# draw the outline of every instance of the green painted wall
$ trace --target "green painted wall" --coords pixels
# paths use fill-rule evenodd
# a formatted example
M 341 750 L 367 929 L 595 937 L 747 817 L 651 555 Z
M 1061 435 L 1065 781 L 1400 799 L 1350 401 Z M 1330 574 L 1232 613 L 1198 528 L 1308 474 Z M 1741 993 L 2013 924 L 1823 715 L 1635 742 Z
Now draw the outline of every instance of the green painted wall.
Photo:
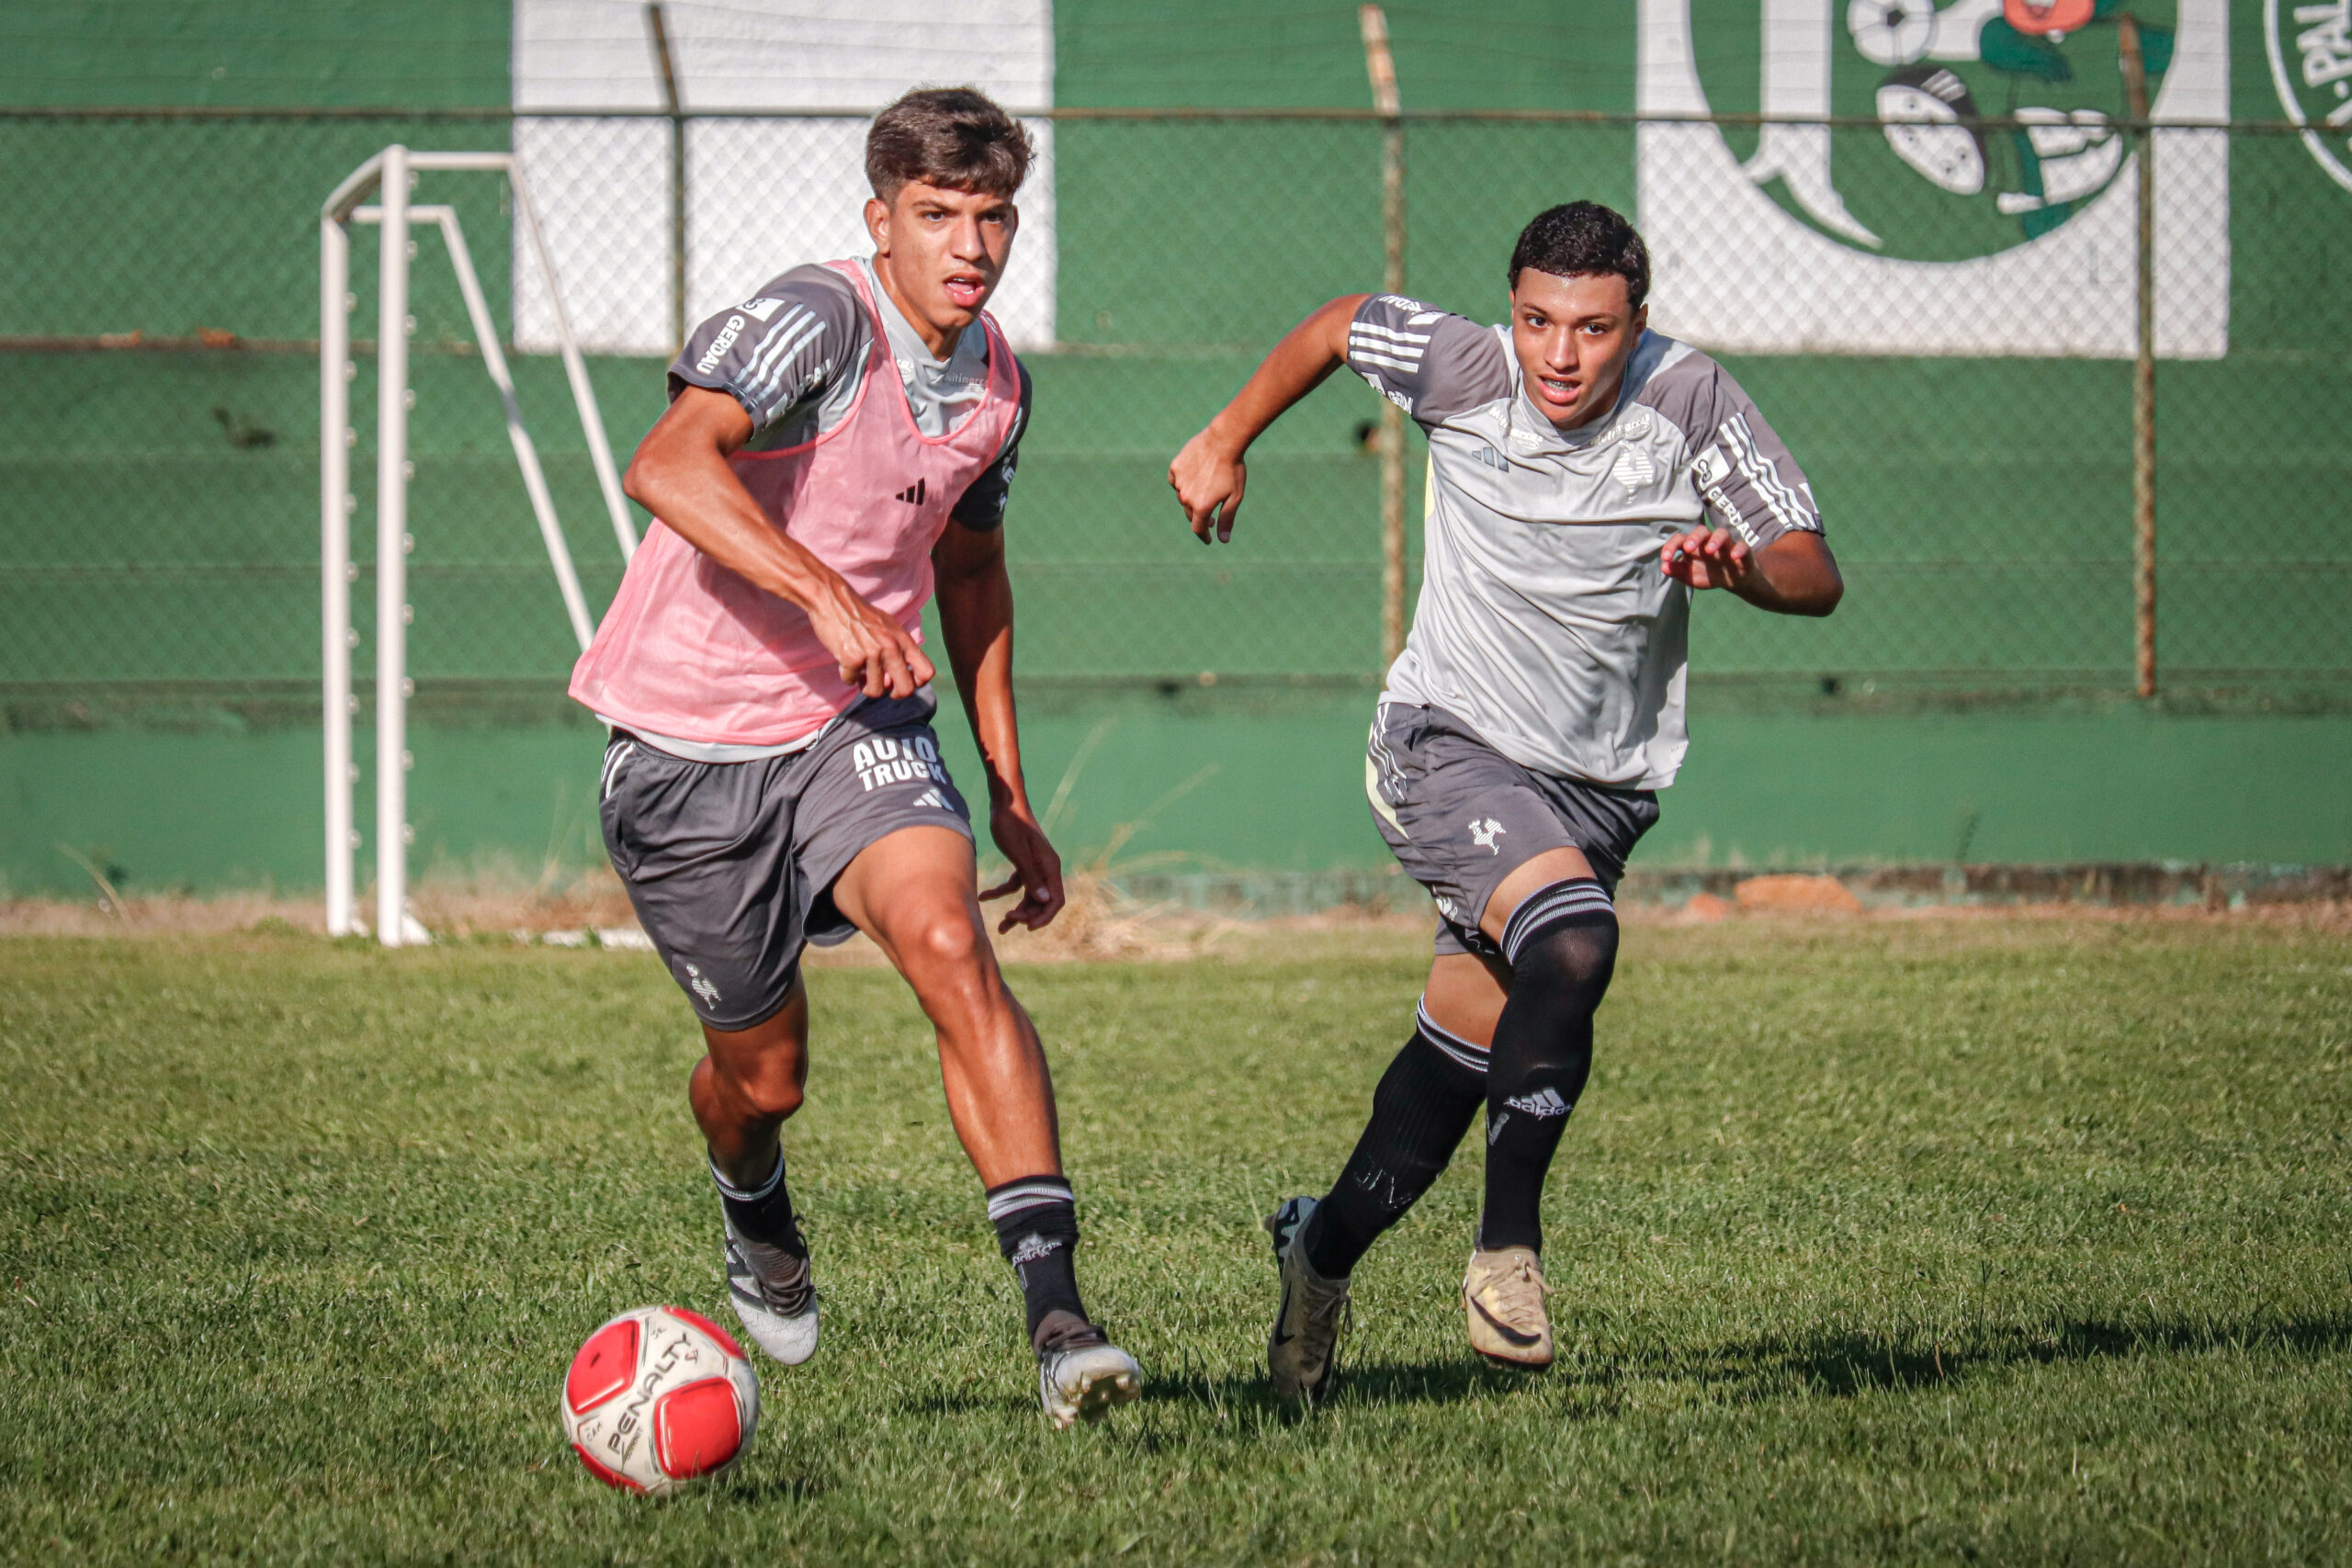
M 2292 141 L 2233 143 L 2232 356 L 2159 373 L 2165 668 L 2198 698 L 2144 712 L 2113 699 L 2130 668 L 2128 367 L 2120 363 L 1743 357 L 1733 365 L 1808 464 L 1854 591 L 1831 622 L 1784 622 L 1703 602 L 1693 645 L 1702 687 L 1693 761 L 1645 855 L 1656 863 L 1845 860 L 2352 860 L 2346 560 L 2351 559 L 2352 203 Z M 1033 781 L 1044 799 L 1093 736 L 1057 828 L 1075 858 L 1138 820 L 1121 862 L 1304 870 L 1384 863 L 1360 805 L 1361 740 L 1377 643 L 1376 465 L 1355 439 L 1372 396 L 1335 380 L 1260 445 L 1238 544 L 1204 552 L 1182 533 L 1164 487 L 1166 457 L 1244 378 L 1256 354 L 1316 301 L 1378 279 L 1378 141 L 1370 126 L 1066 123 L 1057 137 L 1061 335 L 1082 352 L 1032 357 L 1040 396 L 1011 524 L 1026 672 Z M 62 842 L 127 869 L 131 887 L 317 885 L 317 733 L 303 721 L 316 669 L 315 367 L 300 355 L 0 354 L 0 879 L 12 888 L 79 889 Z M 251 339 L 315 333 L 315 207 L 326 186 L 382 143 L 503 146 L 503 125 L 386 118 L 352 122 L 5 124 L 0 175 L 15 241 L 0 250 L 0 334 L 233 332 Z M 571 648 L 479 362 L 445 347 L 462 333 L 455 294 L 427 237 L 419 295 L 414 668 L 430 706 L 415 738 L 419 865 L 535 867 L 592 856 L 593 729 L 549 717 Z M 464 107 L 505 103 L 509 6 L 481 0 L 364 7 L 334 0 L 87 0 L 0 8 L 0 102 Z M 1350 4 L 1064 0 L 1057 8 L 1057 95 L 1064 104 L 1361 107 L 1369 96 Z M 1535 208 L 1577 196 L 1634 207 L 1632 133 L 1611 128 L 1416 124 L 1409 141 L 1410 288 L 1438 303 L 1493 320 L 1510 238 Z M 1406 101 L 1414 107 L 1631 108 L 1634 6 L 1449 0 L 1390 7 Z M 618 573 L 556 367 L 527 359 L 517 369 L 592 599 L 601 604 Z M 594 367 L 614 443 L 626 451 L 659 409 L 658 366 L 605 360 Z M 488 183 L 450 182 L 492 296 L 505 294 L 504 226 Z M 2237 113 L 2274 114 L 2256 6 L 2233 17 Z M 1697 0 L 1711 51 L 1753 37 L 1753 0 Z M 94 682 L 136 682 L 142 721 L 109 710 Z M 1708 57 L 1711 80 L 1754 79 L 1754 62 Z M 1920 687 L 1971 691 L 1974 705 L 1937 709 Z M 1845 697 L 1795 700 L 1828 677 Z M 364 376 L 354 423 L 373 426 Z
M 1160 0 L 1058 0 L 1054 8 L 1057 102 L 1072 106 L 1368 107 L 1370 94 L 1355 6 L 1329 0 L 1216 0 L 1177 6 Z M 1393 47 L 1407 107 L 1632 109 L 1635 7 L 1582 0 L 1455 0 L 1447 3 L 1387 6 Z
M 1777 702 L 1758 712 L 1730 695 L 1701 700 L 1690 762 L 1636 863 L 1653 866 L 1849 864 L 1869 862 L 2048 863 L 2166 859 L 2211 863 L 2352 863 L 2352 719 L 2335 716 L 2195 716 L 2095 705 L 1933 714 L 1836 713 L 1833 705 Z M 1189 690 L 1107 696 L 1032 693 L 1023 721 L 1033 788 L 1042 810 L 1069 780 L 1054 836 L 1069 862 L 1091 864 L 1118 838 L 1113 869 L 1313 871 L 1387 865 L 1362 799 L 1363 748 L 1371 694 Z M 244 728 L 224 718 L 209 729 L 51 731 L 0 736 L 0 893 L 87 894 L 89 883 L 60 844 L 97 861 L 130 892 L 267 886 L 314 890 L 320 880 L 319 733 L 306 727 Z M 548 862 L 576 868 L 599 856 L 593 797 L 602 735 L 586 722 L 419 728 L 412 787 L 418 873 L 533 880 Z M 956 778 L 976 786 L 978 768 L 959 716 L 940 725 Z
M 399 0 L 392 4 L 344 0 L 22 0 L 0 8 L 0 103 L 27 106 L 447 107 L 504 106 L 509 100 L 508 71 L 511 6 L 506 0 Z

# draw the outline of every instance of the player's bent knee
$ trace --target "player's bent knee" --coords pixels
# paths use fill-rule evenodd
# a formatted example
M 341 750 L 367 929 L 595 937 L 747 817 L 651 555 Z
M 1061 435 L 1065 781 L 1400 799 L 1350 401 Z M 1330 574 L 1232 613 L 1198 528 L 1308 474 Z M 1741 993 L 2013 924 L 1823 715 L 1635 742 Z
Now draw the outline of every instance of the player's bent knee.
M 906 930 L 893 933 L 896 946 L 909 962 L 946 976 L 978 970 L 982 954 L 987 951 L 985 940 L 967 908 L 958 904 L 928 909 L 908 923 Z
M 1502 945 L 1516 984 L 1596 995 L 1606 987 L 1612 974 L 1621 933 L 1611 900 L 1595 878 L 1572 878 L 1552 884 L 1530 895 L 1513 913 L 1504 931 Z
M 789 1078 L 776 1079 L 764 1077 L 739 1086 L 740 1091 L 749 1109 L 763 1118 L 786 1119 L 796 1113 L 804 1101 L 804 1090 L 798 1083 Z
M 733 1105 L 736 1111 L 764 1120 L 782 1120 L 795 1114 L 803 1102 L 805 1093 L 797 1054 L 773 1062 L 723 1061 L 714 1054 L 696 1066 L 695 1079 L 707 1078 L 709 1086 Z

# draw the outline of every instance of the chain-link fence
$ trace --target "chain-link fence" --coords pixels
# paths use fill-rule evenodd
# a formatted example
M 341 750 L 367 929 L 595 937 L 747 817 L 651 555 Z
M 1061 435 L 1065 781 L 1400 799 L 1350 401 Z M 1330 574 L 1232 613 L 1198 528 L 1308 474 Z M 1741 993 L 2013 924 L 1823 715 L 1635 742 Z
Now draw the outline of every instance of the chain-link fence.
M 2134 677 L 2134 376 L 2143 234 L 2135 127 L 2086 113 L 1956 118 L 1922 103 L 1908 122 L 1636 122 L 1632 117 L 1438 114 L 1405 121 L 1407 287 L 1436 306 L 1500 320 L 1510 241 L 1540 206 L 1587 196 L 1636 214 L 1657 254 L 1653 324 L 1718 354 L 1806 467 L 1850 587 L 1831 622 L 1792 624 L 1702 599 L 1693 659 L 1702 673 L 1958 684 L 1977 692 L 2131 687 Z M 846 117 L 600 116 L 0 114 L 0 689 L 68 703 L 130 692 L 313 693 L 318 663 L 318 206 L 330 188 L 380 147 L 514 149 L 532 183 L 616 447 L 625 454 L 657 413 L 677 320 L 726 306 L 785 266 L 859 249 L 859 120 Z M 1344 378 L 1320 390 L 1260 444 L 1237 545 L 1201 551 L 1164 488 L 1165 463 L 1285 328 L 1327 297 L 1379 287 L 1384 255 L 1380 121 L 1357 115 L 1060 112 L 1035 122 L 1043 152 L 1000 311 L 1038 387 L 1010 524 L 1025 678 L 1079 682 L 1246 678 L 1372 681 L 1380 660 L 1381 559 L 1377 400 Z M 2157 130 L 2154 134 L 2153 310 L 2156 653 L 2168 687 L 2325 690 L 2352 684 L 2352 634 L 2339 607 L 2351 582 L 2352 202 L 2278 127 Z M 412 664 L 422 693 L 557 688 L 575 650 L 438 234 L 420 230 L 414 295 Z M 457 207 L 501 326 L 593 610 L 610 598 L 620 567 L 550 339 L 543 280 L 518 253 L 509 194 L 493 175 L 429 175 L 416 198 Z M 374 247 L 356 243 L 355 536 L 368 539 Z M 1407 479 L 1418 518 L 1421 449 L 1416 435 Z

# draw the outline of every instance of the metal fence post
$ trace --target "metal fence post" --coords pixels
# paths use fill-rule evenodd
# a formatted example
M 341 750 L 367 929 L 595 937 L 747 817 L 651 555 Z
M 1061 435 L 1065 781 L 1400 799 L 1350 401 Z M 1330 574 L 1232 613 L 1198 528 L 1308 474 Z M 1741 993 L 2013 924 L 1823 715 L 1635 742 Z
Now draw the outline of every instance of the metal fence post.
M 2136 336 L 2132 394 L 2133 577 L 2135 693 L 2142 699 L 2154 697 L 2157 687 L 2156 642 L 2156 567 L 2154 427 L 2155 203 L 2154 141 L 2141 38 L 2136 18 L 2127 10 L 2119 19 L 2121 62 L 2130 112 L 2138 122 L 2136 262 Z
M 1382 170 L 1385 291 L 1400 295 L 1406 287 L 1405 249 L 1404 131 L 1400 99 L 1384 10 L 1377 3 L 1360 6 L 1360 22 L 1376 112 L 1383 118 Z M 1405 515 L 1406 447 L 1403 412 L 1392 401 L 1383 401 L 1379 429 L 1383 567 L 1381 607 L 1383 677 L 1402 650 L 1405 636 L 1406 532 Z

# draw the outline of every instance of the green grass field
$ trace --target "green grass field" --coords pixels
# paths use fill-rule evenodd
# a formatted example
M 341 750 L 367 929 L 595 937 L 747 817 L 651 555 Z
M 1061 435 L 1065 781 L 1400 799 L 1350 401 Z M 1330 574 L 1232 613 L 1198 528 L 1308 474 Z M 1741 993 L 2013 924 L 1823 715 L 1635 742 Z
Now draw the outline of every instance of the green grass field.
M 1401 935 L 1241 933 L 1242 960 L 1023 966 L 1015 976 L 1055 1054 L 1092 1303 L 1146 1365 L 1147 1396 L 1109 1426 L 1056 1436 L 1037 1415 L 1012 1288 L 941 1108 L 926 1030 L 894 976 L 853 968 L 817 972 L 813 1096 L 788 1145 L 827 1301 L 826 1348 L 795 1373 L 765 1365 L 760 1438 L 735 1473 L 682 1499 L 650 1506 L 594 1484 L 559 1439 L 556 1390 L 571 1348 L 609 1313 L 663 1299 L 720 1314 L 713 1207 L 681 1094 L 695 1046 L 683 1004 L 650 956 L 479 946 L 390 954 L 291 935 L 0 944 L 0 1553 L 14 1561 L 1064 1562 L 2352 1562 L 2352 942 L 2339 923 L 1934 920 L 1634 929 L 1602 1022 L 1600 1064 L 1547 1201 L 1562 1363 L 1534 1381 L 1474 1365 L 1453 1297 L 1476 1198 L 1476 1147 L 1363 1268 L 1341 1390 L 1304 1419 L 1270 1404 L 1260 1363 L 1272 1274 L 1255 1221 L 1279 1196 L 1327 1181 L 1409 1011 L 1424 950 Z

